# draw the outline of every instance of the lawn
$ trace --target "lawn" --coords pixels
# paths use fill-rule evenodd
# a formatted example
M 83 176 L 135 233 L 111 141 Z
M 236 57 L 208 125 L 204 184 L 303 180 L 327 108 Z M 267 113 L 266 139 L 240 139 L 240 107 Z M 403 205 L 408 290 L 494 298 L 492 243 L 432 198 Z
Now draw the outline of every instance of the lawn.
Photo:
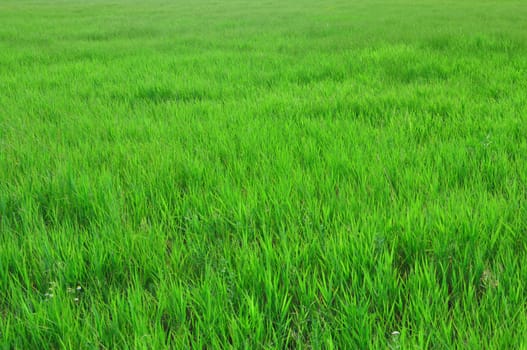
M 264 0 L 15 0 L 0 0 L 0 348 L 5 349 L 468 349 L 527 349 L 527 3 L 523 0 Z

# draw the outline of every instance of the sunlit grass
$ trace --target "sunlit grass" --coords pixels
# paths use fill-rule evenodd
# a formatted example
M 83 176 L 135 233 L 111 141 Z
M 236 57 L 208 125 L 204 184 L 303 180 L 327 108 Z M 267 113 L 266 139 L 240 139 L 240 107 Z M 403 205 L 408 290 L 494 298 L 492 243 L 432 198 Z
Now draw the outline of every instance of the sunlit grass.
M 527 254 L 527 27 L 527 6 L 521 1 L 310 1 L 105 1 L 0 1 L 0 345 L 5 349 L 86 348 L 277 348 L 353 349 L 368 348 L 513 349 L 527 346 Z

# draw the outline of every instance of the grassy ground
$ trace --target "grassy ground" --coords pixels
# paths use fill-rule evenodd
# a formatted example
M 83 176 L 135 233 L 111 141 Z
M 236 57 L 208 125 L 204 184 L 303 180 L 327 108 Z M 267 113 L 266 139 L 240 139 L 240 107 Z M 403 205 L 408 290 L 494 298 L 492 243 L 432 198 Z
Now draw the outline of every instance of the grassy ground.
M 527 4 L 523 1 L 306 0 L 270 1 L 0 0 L 0 347 L 5 349 L 86 348 L 307 348 L 527 349 Z

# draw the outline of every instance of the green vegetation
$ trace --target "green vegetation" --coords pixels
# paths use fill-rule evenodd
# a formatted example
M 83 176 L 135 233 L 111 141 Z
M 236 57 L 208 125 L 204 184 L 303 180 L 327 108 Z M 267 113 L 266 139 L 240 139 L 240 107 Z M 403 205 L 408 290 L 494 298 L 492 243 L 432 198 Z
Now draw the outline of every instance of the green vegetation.
M 0 0 L 0 349 L 276 348 L 351 349 L 502 349 L 527 348 L 527 3 L 523 0 L 467 1 L 411 0 L 268 0 L 165 0 Z

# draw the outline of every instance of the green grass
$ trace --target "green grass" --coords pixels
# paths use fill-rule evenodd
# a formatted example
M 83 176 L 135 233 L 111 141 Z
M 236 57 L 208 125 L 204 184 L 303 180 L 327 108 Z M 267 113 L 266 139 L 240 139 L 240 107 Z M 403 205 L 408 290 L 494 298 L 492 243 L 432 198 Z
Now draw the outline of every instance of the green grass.
M 324 349 L 527 349 L 527 3 L 523 0 L 442 1 L 438 0 L 289 0 L 285 1 L 215 0 L 171 1 L 99 0 L 0 0 L 0 349 L 145 349 L 149 348 Z

